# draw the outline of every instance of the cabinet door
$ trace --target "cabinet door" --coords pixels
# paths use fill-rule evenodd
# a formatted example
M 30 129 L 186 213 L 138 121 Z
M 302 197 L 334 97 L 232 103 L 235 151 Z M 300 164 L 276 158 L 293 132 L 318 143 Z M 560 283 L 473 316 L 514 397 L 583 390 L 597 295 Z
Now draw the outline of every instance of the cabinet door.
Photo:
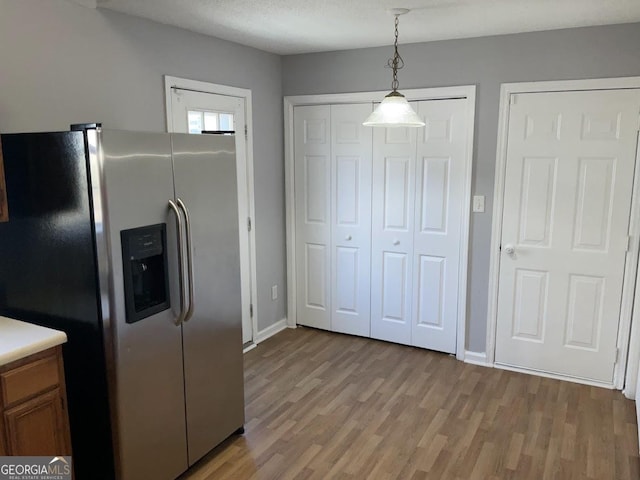
M 372 104 L 352 105 L 331 105 L 331 108 L 331 243 L 332 260 L 331 279 L 331 331 L 364 336 L 370 336 L 370 279 L 371 213 L 371 181 L 372 129 L 362 125 L 362 121 L 371 113 Z
M 8 213 L 8 209 L 5 178 L 3 161 L 2 146 L 0 141 L 0 222 L 6 222 L 9 218 Z
M 298 324 L 329 330 L 331 326 L 330 264 L 331 220 L 331 151 L 330 128 L 330 106 L 302 106 L 294 108 L 295 168 L 296 240 L 295 239 L 297 291 L 297 308 L 296 315 Z
M 62 407 L 62 399 L 60 389 L 56 389 L 44 394 L 4 412 L 4 419 L 8 441 L 8 454 L 15 456 L 45 456 L 52 455 L 61 456 L 70 454 L 70 448 L 68 444 L 64 421 L 65 413 Z
M 411 344 L 412 269 L 415 185 L 416 129 L 408 128 L 375 129 L 373 136 L 374 153 L 373 158 L 372 229 L 371 286 L 371 337 L 403 344 Z
M 7 456 L 8 454 L 8 449 L 5 442 L 5 432 L 3 415 L 0 415 L 0 456 Z

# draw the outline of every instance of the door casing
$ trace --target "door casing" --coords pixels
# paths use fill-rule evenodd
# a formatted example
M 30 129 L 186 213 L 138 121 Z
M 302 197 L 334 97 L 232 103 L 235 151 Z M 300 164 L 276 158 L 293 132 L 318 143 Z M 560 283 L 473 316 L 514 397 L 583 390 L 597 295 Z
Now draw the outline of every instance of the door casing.
M 509 109 L 511 95 L 523 93 L 599 90 L 632 89 L 640 88 L 640 77 L 614 78 L 560 81 L 509 83 L 501 85 L 497 149 L 494 188 L 488 300 L 486 353 L 486 365 L 506 369 L 532 373 L 527 370 L 495 365 L 495 355 L 497 324 L 498 282 L 500 262 L 500 244 L 502 233 L 502 215 L 504 204 L 504 195 L 508 133 Z M 604 387 L 622 389 L 625 383 L 625 379 L 634 295 L 635 283 L 640 243 L 640 160 L 637 150 L 629 230 L 631 242 L 625 263 L 625 268 L 620 319 L 617 339 L 618 357 L 614 373 L 613 385 L 607 385 L 555 374 L 536 373 L 543 376 Z
M 295 229 L 296 223 L 294 176 L 294 107 L 300 105 L 316 105 L 370 103 L 380 102 L 388 92 L 384 91 L 292 96 L 284 96 L 285 137 L 285 175 L 286 209 L 287 267 L 287 296 L 288 306 L 287 325 L 293 329 L 296 325 L 296 307 L 297 289 L 296 280 Z M 462 237 L 460 255 L 458 312 L 457 325 L 456 356 L 457 360 L 464 360 L 465 354 L 467 310 L 467 279 L 469 248 L 472 167 L 475 121 L 476 85 L 402 90 L 408 101 L 465 98 L 467 105 L 466 111 L 468 126 L 467 142 L 468 148 L 465 160 L 464 205 L 469 206 L 464 211 L 461 221 L 461 233 Z

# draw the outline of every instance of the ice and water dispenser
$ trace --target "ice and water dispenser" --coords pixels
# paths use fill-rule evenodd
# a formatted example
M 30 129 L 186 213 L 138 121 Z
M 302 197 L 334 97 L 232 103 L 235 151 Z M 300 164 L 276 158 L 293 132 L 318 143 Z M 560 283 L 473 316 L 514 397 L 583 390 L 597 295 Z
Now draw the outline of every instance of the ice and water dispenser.
M 170 308 L 168 265 L 166 246 L 166 224 L 159 224 L 121 231 L 121 236 L 124 282 L 126 313 L 126 323 L 133 323 Z

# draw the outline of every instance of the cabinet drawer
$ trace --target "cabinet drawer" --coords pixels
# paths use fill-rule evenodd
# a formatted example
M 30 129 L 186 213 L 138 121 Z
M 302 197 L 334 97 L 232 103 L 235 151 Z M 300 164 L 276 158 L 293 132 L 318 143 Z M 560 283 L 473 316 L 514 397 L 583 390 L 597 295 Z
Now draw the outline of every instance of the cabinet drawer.
M 0 374 L 0 384 L 5 408 L 59 385 L 60 382 L 57 356 L 49 356 L 38 360 L 18 367 Z

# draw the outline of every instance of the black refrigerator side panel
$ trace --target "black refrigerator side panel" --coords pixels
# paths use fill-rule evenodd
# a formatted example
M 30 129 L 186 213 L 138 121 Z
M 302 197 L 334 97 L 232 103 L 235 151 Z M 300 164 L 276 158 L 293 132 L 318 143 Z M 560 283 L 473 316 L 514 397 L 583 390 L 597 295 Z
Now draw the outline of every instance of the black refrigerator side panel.
M 84 138 L 82 131 L 39 134 L 15 134 L 1 135 L 10 221 L 0 224 L 0 314 L 65 331 L 69 341 L 63 346 L 71 429 L 75 479 L 114 479 L 114 473 L 103 335 L 100 315 L 96 257 Z

